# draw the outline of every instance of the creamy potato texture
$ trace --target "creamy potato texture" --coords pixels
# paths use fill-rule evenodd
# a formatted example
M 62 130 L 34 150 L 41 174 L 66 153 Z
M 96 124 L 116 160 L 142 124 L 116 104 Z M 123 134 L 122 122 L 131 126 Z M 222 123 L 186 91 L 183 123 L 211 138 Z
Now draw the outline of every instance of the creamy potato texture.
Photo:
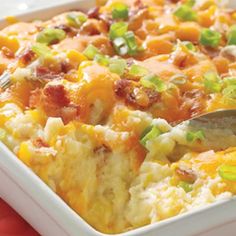
M 84 13 L 77 11 L 66 12 L 44 22 L 38 20 L 30 23 L 20 22 L 11 25 L 0 31 L 0 75 L 10 75 L 7 85 L 1 79 L 0 104 L 0 138 L 19 159 L 32 170 L 77 213 L 96 229 L 105 233 L 119 233 L 150 224 L 232 197 L 236 194 L 236 137 L 232 130 L 227 129 L 200 127 L 191 127 L 187 120 L 198 115 L 220 109 L 229 109 L 236 108 L 236 12 L 219 2 L 212 0 L 183 0 L 179 1 L 163 0 L 109 0 L 105 5 L 99 6 Z

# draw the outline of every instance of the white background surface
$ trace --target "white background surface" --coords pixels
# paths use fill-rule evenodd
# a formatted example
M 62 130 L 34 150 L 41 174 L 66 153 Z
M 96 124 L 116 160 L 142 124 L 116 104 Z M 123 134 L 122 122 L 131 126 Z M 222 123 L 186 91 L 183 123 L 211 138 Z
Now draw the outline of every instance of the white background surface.
M 0 0 L 0 17 L 2 17 L 12 15 L 16 13 L 22 13 L 28 10 L 34 9 L 36 8 L 40 8 L 44 6 L 49 6 L 54 5 L 58 3 L 62 3 L 68 1 L 66 0 Z

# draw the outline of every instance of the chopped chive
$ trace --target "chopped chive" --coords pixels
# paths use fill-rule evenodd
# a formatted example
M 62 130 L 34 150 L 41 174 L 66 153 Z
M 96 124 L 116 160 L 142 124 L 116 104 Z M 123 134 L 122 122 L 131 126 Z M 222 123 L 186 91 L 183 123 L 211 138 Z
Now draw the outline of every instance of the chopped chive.
M 186 140 L 189 142 L 194 142 L 198 140 L 202 141 L 203 140 L 205 139 L 205 135 L 203 131 L 201 130 L 195 132 L 193 131 L 188 131 L 186 135 Z
M 232 99 L 236 99 L 236 84 L 234 85 L 229 85 L 228 87 L 224 88 L 222 92 L 224 97 Z
M 152 74 L 144 76 L 140 79 L 140 83 L 145 87 L 155 89 L 156 91 L 161 92 L 165 91 L 167 88 L 166 84 L 157 76 L 153 74 Z
M 184 74 L 177 74 L 173 76 L 172 76 L 170 80 L 170 82 L 174 83 L 176 85 L 182 85 L 186 83 L 187 81 L 187 76 Z
M 194 44 L 188 41 L 183 41 L 185 42 L 182 42 L 186 48 L 190 50 L 191 51 L 196 52 L 196 47 L 193 45 Z
M 118 23 L 113 23 L 110 28 L 109 32 L 109 36 L 111 40 L 115 40 L 113 39 L 124 36 L 125 32 L 126 33 L 128 29 L 128 23 L 124 22 L 116 22 Z
M 212 72 L 208 72 L 206 73 L 205 73 L 203 77 L 204 77 L 204 85 L 206 89 L 209 93 L 216 93 L 220 92 L 222 88 L 222 84 L 220 79 L 218 75 L 216 73 Z
M 196 4 L 196 0 L 188 0 L 183 4 L 188 6 L 190 7 L 192 7 Z
M 184 181 L 180 181 L 178 185 L 179 187 L 183 188 L 186 193 L 190 192 L 194 189 L 193 188 L 192 184 L 188 183 Z
M 123 37 L 119 37 L 113 40 L 113 44 L 117 53 L 122 56 L 127 54 L 129 50 L 128 46 L 125 39 Z
M 201 31 L 200 39 L 200 43 L 205 46 L 213 47 L 213 48 L 218 46 L 220 43 L 221 38 L 221 34 L 218 32 L 213 30 L 207 29 L 206 28 Z
M 234 26 L 231 26 L 227 35 L 227 41 L 228 39 L 227 44 L 230 45 L 236 45 L 236 25 L 232 25 Z
M 146 128 L 142 134 L 140 138 L 140 143 L 144 146 L 146 146 L 146 144 L 148 141 L 153 139 L 157 137 L 161 134 L 161 131 L 155 126 L 150 126 Z
M 116 59 L 112 58 L 114 59 L 110 59 L 110 62 L 109 67 L 110 71 L 117 74 L 121 76 L 122 75 L 123 75 L 125 70 L 127 66 L 126 60 L 122 59 Z
M 141 77 L 144 76 L 148 74 L 148 70 L 144 67 L 134 64 L 133 64 L 130 69 L 129 72 L 129 74 L 133 76 L 137 76 Z
M 126 41 L 128 48 L 129 49 L 128 52 L 129 55 L 133 55 L 137 53 L 138 46 L 137 45 L 134 33 L 131 31 L 129 31 L 125 33 L 124 37 Z
M 48 45 L 53 44 L 51 43 L 56 43 L 62 40 L 66 37 L 66 32 L 60 29 L 50 28 L 46 28 L 38 34 L 36 40 L 38 43 L 42 43 Z
M 37 56 L 42 57 L 50 57 L 52 56 L 51 49 L 47 46 L 45 44 L 39 43 L 35 43 L 37 44 L 32 45 L 32 50 Z
M 175 10 L 174 15 L 180 19 L 180 20 L 185 21 L 196 21 L 197 17 L 197 13 L 189 6 L 184 4 L 180 6 Z
M 96 55 L 96 54 L 100 54 L 99 50 L 94 46 L 91 44 L 89 44 L 85 50 L 84 49 L 83 53 L 88 59 L 93 60 Z
M 124 19 L 128 18 L 128 6 L 125 4 L 121 3 L 117 3 L 113 9 L 112 12 L 112 18 L 115 19 Z
M 87 21 L 87 16 L 84 14 L 79 12 L 77 13 L 71 13 L 67 14 L 66 18 L 69 25 L 77 28 L 81 26 L 81 25 Z
M 95 61 L 104 66 L 108 66 L 109 64 L 109 57 L 106 56 L 101 54 L 96 54 L 94 58 Z
M 222 179 L 232 181 L 236 181 L 236 166 L 231 165 L 227 165 L 223 164 L 225 165 L 221 165 L 218 170 L 218 173 Z

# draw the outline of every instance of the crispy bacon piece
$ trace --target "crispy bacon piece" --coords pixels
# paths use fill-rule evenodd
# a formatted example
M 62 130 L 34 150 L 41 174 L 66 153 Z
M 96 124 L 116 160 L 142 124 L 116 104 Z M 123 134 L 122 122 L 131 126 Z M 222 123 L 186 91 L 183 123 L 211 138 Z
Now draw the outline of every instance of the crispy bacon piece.
M 38 66 L 36 69 L 36 77 L 40 80 L 48 81 L 53 80 L 58 80 L 63 78 L 63 74 L 61 70 L 61 69 L 60 67 L 60 71 L 57 72 L 53 71 L 49 68 L 45 66 Z M 63 71 L 65 69 L 64 67 Z
M 26 66 L 27 65 L 28 65 L 34 60 L 36 56 L 34 52 L 30 49 L 25 50 L 19 57 L 19 60 L 22 64 Z
M 41 137 L 39 137 L 35 139 L 34 138 L 32 142 L 34 146 L 38 148 L 44 147 L 48 147 L 50 146 L 46 143 L 45 139 L 44 141 Z
M 98 19 L 99 15 L 99 9 L 101 8 L 97 7 L 93 7 L 95 8 L 91 8 L 88 12 L 87 14 L 89 18 L 91 18 Z
M 159 93 L 151 89 L 139 87 L 137 86 L 131 81 L 125 79 L 121 79 L 116 82 L 115 87 L 115 92 L 117 96 L 124 99 L 126 103 L 140 109 L 145 109 L 150 107 L 151 106 L 160 99 L 160 97 Z
M 175 171 L 177 175 L 181 180 L 186 182 L 193 183 L 196 181 L 197 177 L 193 170 L 189 169 L 183 169 L 179 167 L 175 169 Z
M 54 85 L 48 85 L 44 88 L 43 93 L 44 97 L 48 100 L 47 101 L 56 105 L 59 107 L 61 107 L 69 105 L 70 101 L 68 97 L 67 96 L 66 91 L 63 85 L 61 84 L 56 84 Z

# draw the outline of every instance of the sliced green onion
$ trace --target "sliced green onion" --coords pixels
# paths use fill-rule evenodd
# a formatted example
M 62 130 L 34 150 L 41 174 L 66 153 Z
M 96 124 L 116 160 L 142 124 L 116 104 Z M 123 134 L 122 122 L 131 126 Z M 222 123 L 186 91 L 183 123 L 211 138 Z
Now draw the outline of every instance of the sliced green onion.
M 129 55 L 133 55 L 137 53 L 138 46 L 137 45 L 134 33 L 131 31 L 129 31 L 125 33 L 124 37 L 126 41 L 127 45 L 129 49 L 128 53 Z
M 188 41 L 183 41 L 185 42 L 182 42 L 186 48 L 190 50 L 191 51 L 196 52 L 196 47 L 193 45 L 194 44 Z
M 176 85 L 182 85 L 186 83 L 187 81 L 187 76 L 184 74 L 178 74 L 174 75 L 172 78 L 171 76 L 170 82 L 174 83 Z
M 236 181 L 236 166 L 228 165 L 221 165 L 218 170 L 218 173 L 222 179 L 232 181 Z
M 56 43 L 62 40 L 66 37 L 66 32 L 60 29 L 50 28 L 46 28 L 37 35 L 36 41 L 39 43 L 43 43 L 47 45 L 49 45 L 53 43 Z
M 6 132 L 4 129 L 0 128 L 0 140 L 3 140 L 6 136 L 7 133 Z
M 188 6 L 190 7 L 192 7 L 196 4 L 196 0 L 188 0 L 183 4 Z
M 110 39 L 113 40 L 116 38 L 124 36 L 125 32 L 126 33 L 128 29 L 128 23 L 124 22 L 116 22 L 118 23 L 113 23 L 110 28 L 109 35 Z
M 108 66 L 109 64 L 109 57 L 106 56 L 101 54 L 96 54 L 94 58 L 95 61 L 104 66 Z
M 148 74 L 148 70 L 144 67 L 134 64 L 133 64 L 130 69 L 129 74 L 133 76 L 137 76 L 140 77 L 144 76 Z
M 175 10 L 174 15 L 178 17 L 180 20 L 185 21 L 195 21 L 197 18 L 197 13 L 189 6 L 184 4 L 180 6 Z
M 165 91 L 167 88 L 166 84 L 157 76 L 153 74 L 152 74 L 144 76 L 140 79 L 140 83 L 145 87 L 155 89 L 156 91 L 161 92 Z
M 67 20 L 69 25 L 74 27 L 78 27 L 77 28 L 81 26 L 81 25 L 87 21 L 87 16 L 84 14 L 79 12 L 77 13 L 71 13 L 67 14 L 66 18 Z
M 128 6 L 125 4 L 121 3 L 117 3 L 116 5 L 115 3 L 115 6 L 112 11 L 112 18 L 115 19 L 124 19 L 128 18 Z
M 84 49 L 83 53 L 88 59 L 93 60 L 96 55 L 96 54 L 100 54 L 99 50 L 94 46 L 91 44 L 89 44 L 85 50 Z
M 201 130 L 195 132 L 193 131 L 188 131 L 186 135 L 186 140 L 189 142 L 194 142 L 198 140 L 202 141 L 203 140 L 205 139 L 205 135 L 203 131 Z
M 232 99 L 236 99 L 236 85 L 231 85 L 223 89 L 222 94 L 223 92 L 224 97 Z
M 223 82 L 227 85 L 225 86 L 236 85 L 236 77 L 225 77 L 223 80 Z
M 52 56 L 51 49 L 47 46 L 45 44 L 39 43 L 35 43 L 37 44 L 32 45 L 32 51 L 39 57 L 50 57 Z
M 186 193 L 190 192 L 194 189 L 193 188 L 192 184 L 188 183 L 184 181 L 180 181 L 178 185 L 179 187 L 183 188 Z
M 146 128 L 142 134 L 140 138 L 140 143 L 144 146 L 146 146 L 146 144 L 148 141 L 153 139 L 157 137 L 161 134 L 161 131 L 155 126 L 150 126 Z
M 236 45 L 236 25 L 232 25 L 234 26 L 231 26 L 227 35 L 227 40 L 228 38 L 227 44 L 230 45 Z
M 114 59 L 110 59 L 110 62 L 109 67 L 110 71 L 117 74 L 121 76 L 122 75 L 123 75 L 125 70 L 127 66 L 127 64 L 126 60 L 122 59 L 116 59 L 112 58 Z
M 212 72 L 208 72 L 206 73 L 205 73 L 203 77 L 204 77 L 204 85 L 208 92 L 211 93 L 216 93 L 220 92 L 222 88 L 222 84 L 220 79 L 218 75 L 216 73 Z
M 213 48 L 218 46 L 220 42 L 221 38 L 221 34 L 218 32 L 213 30 L 207 29 L 206 28 L 201 31 L 200 39 L 200 43 L 205 46 L 213 47 Z
M 129 51 L 129 49 L 125 39 L 123 37 L 119 37 L 113 40 L 113 44 L 117 53 L 122 56 L 127 54 Z

